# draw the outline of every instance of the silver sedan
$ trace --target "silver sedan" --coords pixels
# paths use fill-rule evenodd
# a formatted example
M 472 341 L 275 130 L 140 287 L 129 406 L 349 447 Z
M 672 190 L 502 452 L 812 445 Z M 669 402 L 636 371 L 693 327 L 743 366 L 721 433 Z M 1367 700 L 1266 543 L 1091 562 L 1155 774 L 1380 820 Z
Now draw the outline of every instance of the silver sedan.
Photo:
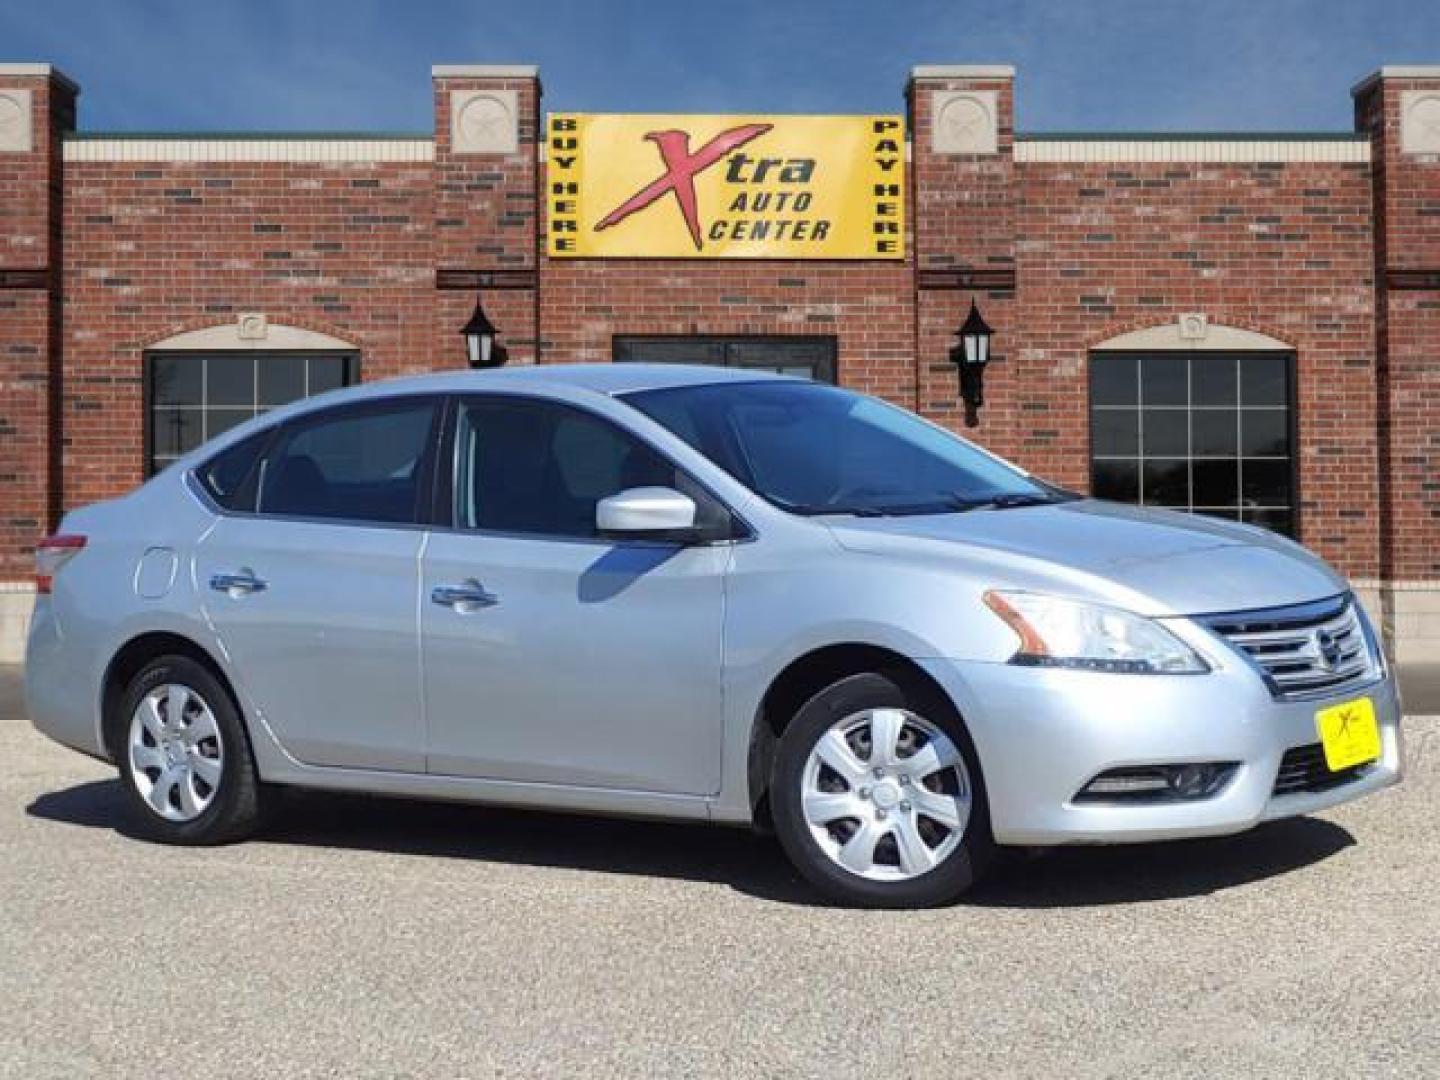
M 1397 691 L 1371 626 L 1344 579 L 1294 542 L 1252 526 L 1093 501 L 1059 489 L 898 408 L 826 385 L 713 368 L 597 364 L 427 376 L 327 394 L 263 415 L 209 443 L 122 499 L 74 510 L 37 550 L 38 597 L 26 665 L 30 716 L 53 739 L 116 764 L 138 816 L 159 841 L 207 845 L 249 836 L 282 784 L 771 827 L 798 869 L 832 899 L 877 907 L 947 903 L 980 877 L 997 846 L 1139 841 L 1233 832 L 1370 793 L 1400 778 Z

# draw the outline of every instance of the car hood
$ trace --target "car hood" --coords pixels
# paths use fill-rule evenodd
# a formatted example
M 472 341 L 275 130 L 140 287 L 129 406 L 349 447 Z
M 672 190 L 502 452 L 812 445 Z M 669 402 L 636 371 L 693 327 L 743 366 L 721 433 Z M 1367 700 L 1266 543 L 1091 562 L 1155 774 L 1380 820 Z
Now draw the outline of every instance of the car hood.
M 1151 510 L 1087 499 L 1032 507 L 919 516 L 828 519 L 835 540 L 850 551 L 895 557 L 937 557 L 966 564 L 977 573 L 989 575 L 995 587 L 1052 589 L 1122 603 L 1148 614 L 1196 614 L 1287 605 L 1332 596 L 1348 588 L 1348 583 L 1317 557 L 1295 543 L 1267 530 L 1171 511 Z

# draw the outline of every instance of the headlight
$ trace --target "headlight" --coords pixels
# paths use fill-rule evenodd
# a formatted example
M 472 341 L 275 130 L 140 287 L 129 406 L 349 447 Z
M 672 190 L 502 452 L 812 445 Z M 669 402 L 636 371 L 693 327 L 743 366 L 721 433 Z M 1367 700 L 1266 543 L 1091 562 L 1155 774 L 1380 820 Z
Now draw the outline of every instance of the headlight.
M 1124 610 L 1033 593 L 991 590 L 984 593 L 984 603 L 1018 635 L 1020 644 L 1010 663 L 1122 673 L 1201 673 L 1211 669 L 1187 644 L 1156 621 Z

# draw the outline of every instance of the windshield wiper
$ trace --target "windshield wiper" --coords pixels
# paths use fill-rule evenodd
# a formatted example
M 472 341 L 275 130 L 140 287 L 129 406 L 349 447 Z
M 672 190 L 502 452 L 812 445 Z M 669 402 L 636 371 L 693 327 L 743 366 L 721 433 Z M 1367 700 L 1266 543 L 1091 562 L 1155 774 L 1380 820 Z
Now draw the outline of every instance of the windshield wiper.
M 957 512 L 965 512 L 978 509 L 995 509 L 1000 510 L 1045 505 L 1065 500 L 1056 496 L 1042 493 L 1028 493 L 1012 492 L 977 498 L 952 494 L 949 503 L 950 508 Z
M 1069 500 L 1067 496 L 1060 494 L 1010 492 L 984 497 L 972 497 L 954 493 L 941 493 L 938 498 L 927 502 L 873 506 L 859 506 L 795 503 L 773 497 L 769 499 L 786 511 L 803 516 L 818 516 L 829 515 L 868 518 L 918 516 L 984 509 L 1007 509 L 1050 504 Z
M 771 501 L 787 512 L 803 516 L 819 516 L 828 515 L 861 517 L 866 518 L 887 516 L 886 509 L 875 507 L 796 503 L 771 497 Z

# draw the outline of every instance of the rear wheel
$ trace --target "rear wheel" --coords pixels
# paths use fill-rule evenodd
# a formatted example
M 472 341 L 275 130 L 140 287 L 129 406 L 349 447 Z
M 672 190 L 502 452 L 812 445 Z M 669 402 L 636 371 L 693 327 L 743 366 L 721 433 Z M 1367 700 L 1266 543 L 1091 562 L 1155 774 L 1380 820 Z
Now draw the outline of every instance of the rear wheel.
M 925 907 L 953 901 L 981 875 L 993 852 L 985 795 L 974 748 L 953 709 L 939 695 L 883 674 L 862 674 L 835 682 L 804 705 L 781 737 L 770 793 L 778 837 L 798 871 L 829 896 L 844 903 L 872 907 Z
M 135 809 L 147 835 L 162 842 L 198 845 L 220 844 L 246 838 L 259 824 L 263 792 L 239 712 L 227 689 L 204 666 L 185 656 L 162 656 L 148 663 L 128 685 L 114 719 L 113 743 L 127 799 Z

